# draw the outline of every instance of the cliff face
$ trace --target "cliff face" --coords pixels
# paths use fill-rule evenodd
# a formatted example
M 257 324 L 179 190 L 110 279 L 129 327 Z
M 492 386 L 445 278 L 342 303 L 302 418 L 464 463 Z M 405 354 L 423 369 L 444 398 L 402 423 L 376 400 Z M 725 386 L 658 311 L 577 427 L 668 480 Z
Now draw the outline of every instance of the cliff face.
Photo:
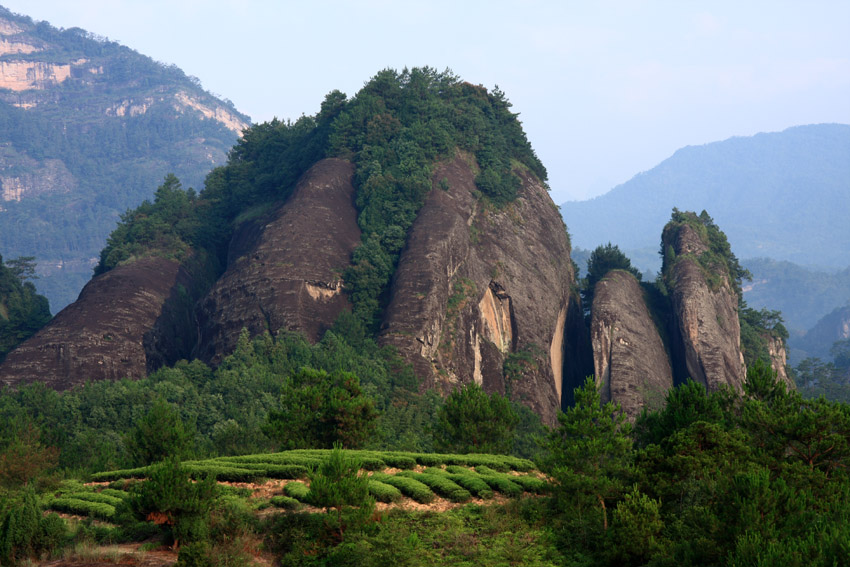
M 765 339 L 767 343 L 767 347 L 770 358 L 770 363 L 771 367 L 777 374 L 777 378 L 782 381 L 790 388 L 797 388 L 793 380 L 789 377 L 786 369 L 787 363 L 787 354 L 784 341 L 780 338 L 775 337 L 768 335 Z
M 644 301 L 643 292 L 636 278 L 626 271 L 616 270 L 610 272 L 596 284 L 592 309 L 591 334 L 593 348 L 594 372 L 603 403 L 610 401 L 618 402 L 626 414 L 632 418 L 636 417 L 644 406 L 655 409 L 662 406 L 667 392 L 673 385 L 673 377 L 670 363 L 661 338 Z
M 699 256 L 709 252 L 708 245 L 693 227 L 684 223 L 677 231 L 666 231 L 662 244 L 665 248 L 672 247 L 676 257 L 675 262 L 666 276 L 671 293 L 674 327 L 674 340 L 677 344 L 688 376 L 712 390 L 726 384 L 740 390 L 747 375 L 741 351 L 740 328 L 737 309 L 738 303 L 737 293 L 730 287 L 730 275 L 725 268 L 716 267 L 713 275 L 720 284 L 710 285 L 703 268 L 698 261 Z
M 464 383 L 476 382 L 489 391 L 505 392 L 527 404 L 548 423 L 553 423 L 561 402 L 565 344 L 564 338 L 573 277 L 565 228 L 544 187 L 531 174 L 521 173 L 522 185 L 517 201 L 497 210 L 476 198 L 473 169 L 460 154 L 451 161 L 438 166 L 433 174 L 434 185 L 413 225 L 392 285 L 391 298 L 385 314 L 379 341 L 395 346 L 424 380 L 423 386 L 446 392 Z M 506 359 L 525 360 L 523 374 L 506 380 L 503 368 Z
M 191 314 L 193 280 L 189 273 L 176 262 L 152 257 L 119 267 L 92 280 L 83 289 L 78 300 L 59 313 L 46 327 L 10 353 L 0 367 L 0 384 L 13 385 L 39 381 L 59 391 L 90 381 L 143 377 L 163 364 L 171 364 L 189 355 L 194 337 Z
M 303 176 L 289 200 L 268 217 L 243 224 L 232 239 L 227 270 L 200 304 L 198 314 L 201 341 L 198 356 L 206 361 L 216 363 L 233 350 L 243 326 L 253 335 L 285 329 L 304 332 L 311 340 L 317 340 L 322 332 L 332 324 L 341 310 L 349 307 L 347 296 L 343 293 L 341 275 L 360 239 L 356 210 L 353 203 L 354 189 L 351 182 L 354 169 L 349 162 L 338 159 L 325 159 L 316 164 Z

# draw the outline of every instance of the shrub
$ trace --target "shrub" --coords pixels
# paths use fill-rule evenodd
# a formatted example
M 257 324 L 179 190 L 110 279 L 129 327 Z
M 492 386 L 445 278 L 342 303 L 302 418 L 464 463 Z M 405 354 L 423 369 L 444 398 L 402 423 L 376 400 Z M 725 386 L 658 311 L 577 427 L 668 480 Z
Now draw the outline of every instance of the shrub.
M 511 476 L 509 480 L 521 486 L 525 491 L 540 494 L 544 493 L 549 489 L 549 484 L 544 480 L 534 476 L 528 475 L 522 475 L 518 476 Z
M 298 508 L 302 505 L 297 499 L 287 496 L 280 495 L 276 495 L 270 499 L 270 503 L 275 507 L 285 509 L 293 510 Z
M 436 493 L 454 502 L 463 502 L 471 499 L 471 494 L 465 489 L 454 482 L 446 476 L 438 474 L 433 474 L 417 473 L 410 471 L 402 471 L 397 476 L 402 476 L 414 479 L 419 481 L 426 485 Z
M 428 486 L 417 480 L 403 476 L 397 475 L 377 474 L 373 474 L 371 478 L 380 482 L 396 487 L 406 496 L 420 503 L 429 503 L 434 500 L 435 495 Z
M 509 479 L 506 475 L 483 475 L 482 473 L 481 477 L 492 489 L 501 493 L 509 497 L 516 497 L 521 495 L 524 492 L 523 487 Z
M 114 507 L 123 502 L 123 498 L 121 498 L 100 492 L 74 492 L 63 495 L 70 498 L 92 502 L 104 503 Z
M 63 512 L 107 520 L 111 520 L 115 514 L 115 506 L 106 503 L 89 501 L 73 497 L 60 497 L 52 500 L 49 505 L 51 509 Z
M 305 503 L 309 502 L 309 496 L 310 490 L 305 483 L 296 481 L 288 483 L 284 486 L 284 493 L 288 496 L 297 500 Z
M 376 480 L 370 479 L 368 486 L 370 494 L 375 497 L 375 499 L 381 502 L 395 502 L 401 499 L 402 495 L 401 491 L 397 488 L 393 486 Z
M 492 498 L 493 492 L 488 484 L 482 479 L 468 470 L 465 474 L 452 474 L 448 477 L 453 481 L 467 490 L 473 495 L 480 498 L 487 499 Z
M 408 469 L 413 469 L 416 465 L 416 459 L 405 455 L 396 455 L 389 453 L 381 455 L 383 460 L 387 466 L 405 470 Z

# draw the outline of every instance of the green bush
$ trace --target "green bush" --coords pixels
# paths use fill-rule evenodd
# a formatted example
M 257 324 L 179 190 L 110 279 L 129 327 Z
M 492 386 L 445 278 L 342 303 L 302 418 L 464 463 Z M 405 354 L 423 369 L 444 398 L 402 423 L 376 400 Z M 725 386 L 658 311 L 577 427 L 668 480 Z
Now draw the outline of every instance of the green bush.
M 107 520 L 111 520 L 115 514 L 115 506 L 106 503 L 90 501 L 68 496 L 56 498 L 50 502 L 49 507 L 54 510 L 78 515 Z
M 301 502 L 295 498 L 287 496 L 281 495 L 277 495 L 270 498 L 270 503 L 274 506 L 278 508 L 293 510 L 298 508 L 301 506 Z
M 439 495 L 454 502 L 465 502 L 471 498 L 471 494 L 465 489 L 446 476 L 439 474 L 432 474 L 418 473 L 411 471 L 403 471 L 395 475 L 414 479 L 421 482 L 426 485 Z
M 526 492 L 530 492 L 540 494 L 544 493 L 548 491 L 549 485 L 546 481 L 537 477 L 529 475 L 520 475 L 518 476 L 510 476 L 509 480 L 523 487 Z
M 431 489 L 426 485 L 414 479 L 399 475 L 373 474 L 372 479 L 398 488 L 404 495 L 420 503 L 429 503 L 433 501 L 435 496 Z
M 401 491 L 397 488 L 391 485 L 372 479 L 371 478 L 368 485 L 370 494 L 378 501 L 387 503 L 390 502 L 395 502 L 401 499 L 402 495 Z
M 413 469 L 417 463 L 415 458 L 405 455 L 400 455 L 389 453 L 385 453 L 381 457 L 387 466 L 402 469 L 402 470 Z
M 479 498 L 487 499 L 492 498 L 493 492 L 488 484 L 482 479 L 470 471 L 463 474 L 452 474 L 448 477 L 453 481 L 467 490 L 473 495 Z
M 130 494 L 124 490 L 120 490 L 112 488 L 105 488 L 100 491 L 100 494 L 108 495 L 119 499 L 123 501 L 129 498 Z
M 146 477 L 149 472 L 149 467 L 137 467 L 139 468 L 125 469 L 121 469 L 113 471 L 106 471 L 92 474 L 90 478 L 95 482 L 105 482 L 128 479 L 141 479 Z
M 509 479 L 506 475 L 496 475 L 498 474 L 488 475 L 482 474 L 481 477 L 493 490 L 499 492 L 508 497 L 515 497 L 519 496 L 524 492 L 523 487 Z
M 31 487 L 25 487 L 21 493 L 12 493 L 12 497 L 5 502 L 0 497 L 0 565 L 17 565 L 19 560 L 37 557 L 43 553 L 53 551 L 61 546 L 65 541 L 67 532 L 65 522 L 55 514 L 44 515 L 36 493 Z
M 122 503 L 124 498 L 114 496 L 100 492 L 73 492 L 64 494 L 65 497 L 93 502 L 104 503 L 114 507 Z
M 301 502 L 308 503 L 310 490 L 305 483 L 296 481 L 288 483 L 284 486 L 284 494 Z

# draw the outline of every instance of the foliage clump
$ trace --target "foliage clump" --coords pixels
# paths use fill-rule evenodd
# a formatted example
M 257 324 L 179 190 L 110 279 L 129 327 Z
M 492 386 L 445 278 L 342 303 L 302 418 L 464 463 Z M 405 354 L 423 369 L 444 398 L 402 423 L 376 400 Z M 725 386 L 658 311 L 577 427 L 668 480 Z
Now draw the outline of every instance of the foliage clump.
M 478 384 L 472 383 L 452 392 L 439 410 L 434 428 L 435 447 L 439 450 L 461 453 L 508 453 L 514 447 L 514 431 L 520 419 L 508 399 L 495 393 L 489 395 Z
M 34 257 L 21 257 L 10 260 L 5 263 L 0 255 L 0 363 L 4 360 L 8 352 L 33 335 L 51 319 L 48 300 L 43 296 L 38 294 L 32 280 L 37 278 L 34 272 Z

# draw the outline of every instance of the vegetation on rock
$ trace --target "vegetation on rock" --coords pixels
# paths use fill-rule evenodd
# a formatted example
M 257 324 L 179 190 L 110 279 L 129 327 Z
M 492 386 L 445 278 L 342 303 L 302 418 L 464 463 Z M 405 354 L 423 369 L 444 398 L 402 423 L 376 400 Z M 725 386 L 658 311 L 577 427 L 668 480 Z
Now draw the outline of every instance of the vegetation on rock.
M 34 257 L 22 257 L 7 261 L 5 265 L 0 255 L 0 362 L 2 362 L 8 352 L 35 333 L 51 319 L 48 301 L 44 296 L 38 294 L 32 281 L 28 281 L 36 278 L 33 265 Z

